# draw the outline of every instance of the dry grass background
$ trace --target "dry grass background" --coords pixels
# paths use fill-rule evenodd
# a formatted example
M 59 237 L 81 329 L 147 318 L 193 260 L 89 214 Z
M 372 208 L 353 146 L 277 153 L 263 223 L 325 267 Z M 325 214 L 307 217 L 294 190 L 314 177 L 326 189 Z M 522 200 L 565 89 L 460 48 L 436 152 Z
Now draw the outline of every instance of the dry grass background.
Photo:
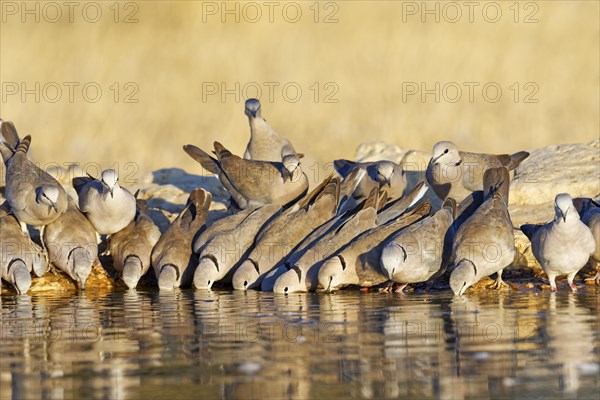
M 281 16 L 282 5 L 275 9 L 275 22 L 269 23 L 263 2 L 263 16 L 258 23 L 234 22 L 234 15 L 222 24 L 219 15 L 202 17 L 203 1 L 140 1 L 136 24 L 114 23 L 110 2 L 100 2 L 103 14 L 99 23 L 86 23 L 77 7 L 72 24 L 64 14 L 60 23 L 34 22 L 32 16 L 23 24 L 20 15 L 2 15 L 0 79 L 4 85 L 25 82 L 31 89 L 35 82 L 79 82 L 72 104 L 64 85 L 62 98 L 54 104 L 41 99 L 38 104 L 30 94 L 23 103 L 19 95 L 2 97 L 0 117 L 14 121 L 21 133 L 33 134 L 34 159 L 42 163 L 99 163 L 102 168 L 134 161 L 139 167 L 138 175 L 160 167 L 178 167 L 197 172 L 198 167 L 180 148 L 188 142 L 208 149 L 216 138 L 237 153 L 242 153 L 250 133 L 243 111 L 243 98 L 210 96 L 203 102 L 203 82 L 225 82 L 229 88 L 251 82 L 279 82 L 272 104 L 263 85 L 263 113 L 274 128 L 292 140 L 297 149 L 322 161 L 352 156 L 359 142 L 382 140 L 404 147 L 429 151 L 433 143 L 446 137 L 468 151 L 509 152 L 556 143 L 585 142 L 598 138 L 600 130 L 599 1 L 536 1 L 538 23 L 514 23 L 511 2 L 498 1 L 503 13 L 499 23 L 488 23 L 482 17 L 483 1 L 475 11 L 473 24 L 469 22 L 465 6 L 459 23 L 435 22 L 430 15 L 424 24 L 416 14 L 403 23 L 403 1 L 338 1 L 337 24 L 314 23 L 313 2 L 298 2 L 303 13 L 299 23 L 288 23 Z M 402 82 L 426 82 L 431 88 L 435 82 L 480 82 L 473 103 L 469 102 L 465 86 L 460 102 L 434 101 L 430 94 L 424 103 L 416 95 L 403 102 Z M 115 103 L 109 88 L 114 82 L 135 82 L 139 88 L 136 104 Z M 510 86 L 515 82 L 538 84 L 537 103 L 513 102 Z M 324 91 L 316 103 L 310 85 L 333 82 L 338 86 L 337 103 L 323 103 Z M 83 101 L 80 87 L 88 82 L 97 82 L 104 92 L 97 104 Z M 496 81 L 504 93 L 497 103 L 486 102 L 481 95 L 481 85 Z M 295 104 L 282 98 L 281 87 L 295 81 L 304 91 Z M 532 10 L 521 5 L 521 19 Z M 321 19 L 327 11 L 321 3 Z

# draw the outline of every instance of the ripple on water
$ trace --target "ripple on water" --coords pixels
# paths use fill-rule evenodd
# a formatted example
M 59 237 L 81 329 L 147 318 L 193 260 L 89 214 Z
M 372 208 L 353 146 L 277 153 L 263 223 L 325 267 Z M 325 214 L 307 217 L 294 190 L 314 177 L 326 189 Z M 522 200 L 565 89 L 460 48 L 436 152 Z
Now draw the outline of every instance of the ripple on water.
M 122 291 L 56 295 L 22 296 L 2 295 L 1 302 L 0 394 L 2 398 L 110 398 L 165 397 L 175 394 L 181 397 L 222 398 L 410 397 L 484 397 L 563 396 L 597 397 L 600 385 L 599 373 L 600 329 L 598 294 L 594 293 L 571 294 L 525 293 L 519 291 L 474 293 L 457 299 L 447 293 L 413 294 L 403 295 L 346 291 L 333 294 L 296 294 L 284 296 L 258 292 L 176 290 L 169 293 L 154 291 Z

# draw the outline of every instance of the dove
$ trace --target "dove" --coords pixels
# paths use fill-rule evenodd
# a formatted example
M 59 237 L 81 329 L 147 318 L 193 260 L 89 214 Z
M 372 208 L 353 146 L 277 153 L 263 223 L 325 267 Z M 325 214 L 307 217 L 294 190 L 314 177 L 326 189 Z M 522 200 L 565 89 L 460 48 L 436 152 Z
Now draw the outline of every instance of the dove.
M 297 252 L 290 256 L 282 267 L 281 274 L 275 278 L 272 290 L 276 293 L 289 293 L 313 291 L 317 289 L 318 283 L 318 271 L 321 265 L 321 261 L 363 232 L 376 226 L 376 218 L 379 205 L 379 192 L 377 188 L 373 188 L 370 194 L 360 207 L 347 218 L 317 239 L 305 251 Z M 269 290 L 265 285 L 266 277 L 261 290 Z
M 381 269 L 391 281 L 403 284 L 396 291 L 400 293 L 407 284 L 412 283 L 424 282 L 437 277 L 445 272 L 452 244 L 452 233 L 450 229 L 453 223 L 456 210 L 456 202 L 451 198 L 447 198 L 442 208 L 433 215 L 424 219 L 401 230 L 386 244 L 382 251 L 381 258 Z
M 384 188 L 387 190 L 387 195 L 389 200 L 394 200 L 402 196 L 406 186 L 406 179 L 403 172 L 402 166 L 393 162 L 385 160 L 374 162 L 354 162 L 347 160 L 340 159 L 334 161 L 334 166 L 338 174 L 344 178 L 353 171 L 358 168 L 365 170 L 366 174 L 360 182 L 352 195 L 354 202 L 351 204 L 354 206 L 366 198 L 369 194 L 373 187 Z
M 73 185 L 79 197 L 79 207 L 82 213 L 84 213 L 99 234 L 108 235 L 114 234 L 127 226 L 134 219 L 136 212 L 136 200 L 133 194 L 119 185 L 117 172 L 112 169 L 107 169 L 102 172 L 100 180 L 94 179 L 90 177 L 78 177 L 73 179 Z
M 7 203 L 0 205 L 0 277 L 4 280 L 12 285 L 18 294 L 23 294 L 27 292 L 31 285 L 31 277 L 30 273 L 33 269 L 37 276 L 41 276 L 47 271 L 47 265 L 45 258 L 41 254 L 41 249 L 36 246 L 25 233 L 22 232 L 19 222 L 14 216 L 9 213 L 9 207 Z
M 374 226 L 381 225 L 400 215 L 417 202 L 426 193 L 427 189 L 423 182 L 419 182 L 407 195 L 387 204 L 387 194 L 385 190 L 379 191 L 375 186 L 368 198 L 374 197 L 370 202 L 366 200 L 354 208 L 338 215 L 312 232 L 278 267 L 266 276 L 260 288 L 264 291 L 274 290 L 273 287 L 280 275 L 286 274 L 288 270 L 292 269 L 296 270 L 295 279 L 288 273 L 284 281 L 290 285 L 281 282 L 278 290 L 281 289 L 280 293 L 290 293 L 297 291 L 315 290 L 318 285 L 317 275 L 322 263 L 322 259 L 329 256 L 331 251 L 336 251 L 356 236 L 371 227 L 366 226 L 367 219 L 361 210 L 365 207 L 374 207 L 376 211 Z M 354 236 L 350 233 L 355 225 L 360 231 L 355 232 Z M 363 214 L 358 220 L 356 213 Z M 314 258 L 315 262 L 306 262 Z M 355 221 L 350 223 L 350 218 Z M 298 261 L 301 257 L 305 260 Z M 302 288 L 305 283 L 307 288 Z M 316 260 L 317 254 L 320 259 Z M 338 209 L 344 206 L 340 205 Z M 287 287 L 287 291 L 283 290 Z
M 248 257 L 244 259 L 234 274 L 232 281 L 234 289 L 244 290 L 259 288 L 263 279 L 268 272 L 279 264 L 311 232 L 335 216 L 339 202 L 340 188 L 340 179 L 330 176 L 302 200 L 283 213 L 257 235 L 254 248 Z
M 590 229 L 595 239 L 596 247 L 591 259 L 595 265 L 596 273 L 595 277 L 593 279 L 597 285 L 600 285 L 600 204 L 589 198 L 581 198 L 576 200 L 575 206 L 580 214 L 582 222 L 586 224 Z
M 196 260 L 192 250 L 192 243 L 197 233 L 206 221 L 212 197 L 209 193 L 201 189 L 195 189 L 190 194 L 184 209 L 161 236 L 152 251 L 151 262 L 158 280 L 159 289 L 173 289 L 177 287 L 190 285 L 193 279 L 193 268 L 196 264 Z
M 1 153 L 6 166 L 6 182 L 5 197 L 11 209 L 11 213 L 15 215 L 25 232 L 26 224 L 36 227 L 42 227 L 56 220 L 67 208 L 67 194 L 59 182 L 28 159 L 28 153 L 31 143 L 31 139 L 29 135 L 20 140 L 14 125 L 8 121 L 3 121 L 1 125 L 2 139 Z
M 113 234 L 109 244 L 115 270 L 120 273 L 122 279 L 129 289 L 134 289 L 137 285 L 141 277 L 147 272 L 151 265 L 151 254 L 154 247 L 160 238 L 161 234 L 159 229 L 148 214 L 148 206 L 144 200 L 137 200 L 137 210 L 135 218 L 124 228 Z
M 228 278 L 236 270 L 240 260 L 246 257 L 251 249 L 256 235 L 262 227 L 278 216 L 282 209 L 279 205 L 266 205 L 251 211 L 238 225 L 229 230 L 217 233 L 204 244 L 199 255 L 199 262 L 194 274 L 193 284 L 196 289 L 210 289 L 215 282 Z
M 570 194 L 562 193 L 556 196 L 554 201 L 555 217 L 553 221 L 540 225 L 527 224 L 521 226 L 521 230 L 531 241 L 532 251 L 535 257 L 548 277 L 553 292 L 557 291 L 555 280 L 557 276 L 566 274 L 569 285 L 573 292 L 578 291 L 573 281 L 578 271 L 585 265 L 596 250 L 596 244 L 590 228 L 582 222 Z
M 332 291 L 348 285 L 357 285 L 368 287 L 382 283 L 388 280 L 383 274 L 380 264 L 381 252 L 387 239 L 401 229 L 427 216 L 432 208 L 430 200 L 425 200 L 406 213 L 381 225 L 364 232 L 344 246 L 324 261 L 318 273 L 319 285 L 327 291 Z
M 447 141 L 442 141 L 434 144 L 432 157 L 426 169 L 426 178 L 436 195 L 442 200 L 451 197 L 460 202 L 472 192 L 482 188 L 484 171 L 489 168 L 505 167 L 510 170 L 514 169 L 529 156 L 528 152 L 523 151 L 510 155 L 494 155 L 464 152 L 460 151 L 454 143 Z
M 470 287 L 482 278 L 497 272 L 497 279 L 493 287 L 500 289 L 505 284 L 502 279 L 502 270 L 513 262 L 516 252 L 514 245 L 514 235 L 512 222 L 508 210 L 509 187 L 510 181 L 509 170 L 505 167 L 487 169 L 484 174 L 484 189 L 485 199 L 475 212 L 462 223 L 454 236 L 452 250 L 454 257 L 454 267 L 450 276 L 450 286 L 455 295 L 461 295 Z
M 282 137 L 275 131 L 271 127 L 262 116 L 261 109 L 261 104 L 258 99 L 252 98 L 245 101 L 245 114 L 248 118 L 251 132 L 251 137 L 244 154 L 244 159 L 262 161 L 281 162 L 284 156 L 288 155 L 297 154 L 288 139 Z
M 253 208 L 268 204 L 288 205 L 292 203 L 303 196 L 308 191 L 308 180 L 301 168 L 299 158 L 296 154 L 284 155 L 282 162 L 273 162 L 246 160 L 232 154 L 219 143 L 215 141 L 214 146 L 217 160 L 193 145 L 185 145 L 183 150 L 207 170 L 216 175 L 235 203 L 240 209 Z
M 67 210 L 57 219 L 45 227 L 44 232 L 44 240 L 48 253 L 48 257 L 52 264 L 72 278 L 76 282 L 80 289 L 85 289 L 88 276 L 91 272 L 93 263 L 98 257 L 98 250 L 95 230 L 93 226 L 83 214 L 79 211 L 74 203 L 69 200 Z

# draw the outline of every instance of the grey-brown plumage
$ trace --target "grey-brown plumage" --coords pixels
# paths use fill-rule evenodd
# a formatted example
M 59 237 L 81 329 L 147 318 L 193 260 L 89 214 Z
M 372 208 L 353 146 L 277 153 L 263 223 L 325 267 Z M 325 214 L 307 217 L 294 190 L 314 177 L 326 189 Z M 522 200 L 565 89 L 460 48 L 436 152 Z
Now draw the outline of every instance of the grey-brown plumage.
M 450 229 L 453 223 L 456 210 L 456 203 L 453 199 L 448 198 L 441 209 L 433 215 L 407 227 L 401 230 L 388 241 L 382 251 L 381 262 L 382 271 L 394 282 L 404 284 L 423 282 L 441 275 L 445 272 L 452 245 L 452 233 Z
M 147 272 L 151 265 L 151 257 L 152 251 L 161 236 L 160 230 L 153 221 L 148 214 L 147 203 L 143 200 L 137 200 L 137 212 L 135 218 L 124 228 L 111 236 L 110 245 L 110 253 L 113 259 L 113 266 L 117 272 L 121 273 L 121 277 L 130 290 L 136 287 L 140 278 Z
M 262 115 L 261 104 L 258 99 L 250 98 L 245 103 L 245 113 L 249 121 L 251 136 L 244 154 L 244 159 L 264 161 L 281 162 L 284 156 L 297 153 L 289 140 L 279 135 L 267 122 Z
M 215 282 L 230 279 L 232 274 L 237 268 L 240 262 L 249 252 L 260 229 L 267 224 L 281 212 L 281 207 L 277 205 L 266 205 L 252 211 L 236 226 L 230 229 L 219 232 L 213 236 L 202 246 L 197 267 L 194 276 L 194 287 L 198 289 L 210 289 Z
M 500 288 L 503 284 L 502 277 L 502 270 L 513 262 L 515 255 L 513 226 L 508 210 L 509 170 L 505 167 L 487 169 L 484 176 L 484 185 L 485 201 L 471 216 L 464 221 L 454 236 L 453 243 L 454 268 L 450 277 L 450 287 L 456 295 L 461 295 L 471 286 L 484 277 L 495 273 L 499 274 L 494 287 Z
M 379 191 L 374 187 L 369 197 L 359 205 L 347 211 L 340 213 L 339 209 L 343 207 L 342 203 L 338 208 L 338 214 L 333 218 L 308 235 L 287 259 L 275 270 L 268 274 L 263 283 L 261 290 L 272 290 L 277 278 L 295 265 L 295 261 L 303 256 L 304 252 L 310 251 L 313 246 L 324 246 L 323 241 L 331 241 L 331 246 L 326 247 L 332 251 L 337 250 L 350 241 L 344 237 L 332 238 L 330 237 L 353 218 L 354 222 L 343 229 L 349 234 L 354 223 L 359 227 L 364 225 L 356 220 L 356 214 L 365 208 L 375 207 L 376 211 L 374 226 L 380 226 L 399 216 L 420 200 L 427 190 L 423 182 L 419 182 L 411 191 L 404 196 L 389 203 L 387 201 L 387 193 L 385 189 Z M 306 266 L 309 270 L 304 278 L 302 270 L 297 274 L 297 278 L 306 283 L 310 290 L 314 290 L 318 284 L 317 275 L 324 259 L 332 253 L 319 251 L 321 258 L 317 264 Z M 293 282 L 288 276 L 288 290 L 291 294 Z M 346 180 L 357 171 L 362 170 L 357 168 L 353 170 Z M 360 221 L 366 218 L 365 213 L 361 212 Z M 293 285 L 301 291 L 302 285 Z M 280 285 L 281 290 L 285 289 L 286 285 Z M 376 205 L 370 204 L 376 199 Z M 351 239 L 362 232 L 357 232 Z M 305 268 L 305 266 L 299 265 L 300 269 Z M 309 260 L 312 255 L 307 255 Z M 314 249 L 310 254 L 314 255 Z
M 394 200 L 402 196 L 406 187 L 406 179 L 403 172 L 402 166 L 393 162 L 385 160 L 373 162 L 355 162 L 341 159 L 334 161 L 334 166 L 338 174 L 344 178 L 357 168 L 365 170 L 365 175 L 356 188 L 352 195 L 353 201 L 351 206 L 354 206 L 367 198 L 372 189 L 376 187 L 379 189 L 385 189 L 389 200 Z
M 202 228 L 194 242 L 193 247 L 194 253 L 200 253 L 205 245 L 214 237 L 222 233 L 230 231 L 237 228 L 241 222 L 245 220 L 248 216 L 256 210 L 254 209 L 248 208 L 226 216 L 215 221 L 211 224 Z
M 484 172 L 489 168 L 505 167 L 510 170 L 514 169 L 529 156 L 528 152 L 523 151 L 510 155 L 494 155 L 459 151 L 454 143 L 447 141 L 443 141 L 435 144 L 433 148 L 433 154 L 426 171 L 426 177 L 429 184 L 441 200 L 451 197 L 460 202 L 472 192 L 482 189 Z
M 311 232 L 336 215 L 340 192 L 340 179 L 329 177 L 302 200 L 276 218 L 257 235 L 254 248 L 249 255 L 240 265 L 234 274 L 232 281 L 234 289 L 245 290 L 260 287 L 262 280 L 269 271 L 276 266 Z
M 0 277 L 13 286 L 17 293 L 22 294 L 26 293 L 29 289 L 31 285 L 31 278 L 30 273 L 33 269 L 37 275 L 42 276 L 46 271 L 48 265 L 45 258 L 42 254 L 42 250 L 33 243 L 27 235 L 22 231 L 19 223 L 15 217 L 9 213 L 9 207 L 7 203 L 0 205 Z
M 364 232 L 325 260 L 319 271 L 318 276 L 319 285 L 327 291 L 332 291 L 351 284 L 369 287 L 382 283 L 388 280 L 387 276 L 383 275 L 380 264 L 381 252 L 387 239 L 396 232 L 428 215 L 431 209 L 431 204 L 429 200 L 425 200 L 408 212 L 382 225 Z
M 176 218 L 162 235 L 152 251 L 151 259 L 160 289 L 172 289 L 182 286 L 188 286 L 192 283 L 194 271 L 197 261 L 192 249 L 192 243 L 197 233 L 206 221 L 212 197 L 209 193 L 202 189 L 196 189 L 191 192 L 185 207 L 178 217 Z
M 377 188 L 373 188 L 370 194 L 360 207 L 356 209 L 353 213 L 308 246 L 304 251 L 296 252 L 287 258 L 280 275 L 276 277 L 272 289 L 276 293 L 288 293 L 314 291 L 318 286 L 318 272 L 322 264 L 322 261 L 360 234 L 377 226 L 377 214 L 380 196 L 385 196 L 385 192 L 380 194 Z M 265 290 L 263 281 L 263 290 Z
M 207 170 L 216 175 L 239 208 L 254 208 L 268 204 L 286 205 L 302 197 L 308 189 L 308 179 L 301 169 L 299 158 L 296 154 L 286 155 L 281 162 L 273 162 L 246 160 L 232 154 L 219 143 L 214 143 L 216 159 L 212 157 L 200 149 L 192 145 L 185 145 L 184 150 Z
M 132 221 L 136 214 L 136 198 L 127 190 L 119 185 L 117 172 L 111 168 L 103 171 L 100 180 L 89 177 L 78 177 L 73 179 L 73 186 L 77 193 L 79 206 L 80 211 L 86 215 L 98 233 L 105 235 L 110 235 L 123 229 Z
M 44 242 L 48 252 L 49 259 L 51 263 L 72 278 L 81 289 L 85 289 L 86 282 L 88 277 L 91 272 L 94 261 L 98 258 L 98 249 L 95 229 L 85 216 L 80 212 L 72 201 L 69 201 L 67 210 L 54 221 L 46 226 L 44 230 Z
M 57 219 L 59 215 L 65 212 L 67 208 L 67 196 L 65 191 L 58 181 L 28 159 L 28 152 L 31 142 L 31 137 L 27 136 L 20 140 L 13 124 L 4 120 L 1 125 L 2 135 L 2 156 L 6 166 L 6 182 L 5 197 L 10 206 L 12 212 L 22 225 L 26 224 L 38 227 L 44 226 Z
M 596 274 L 594 278 L 591 278 L 595 281 L 596 285 L 600 285 L 600 205 L 590 198 L 579 198 L 574 200 L 575 206 L 581 217 L 581 221 L 587 225 L 592 233 L 596 245 L 595 250 L 591 257 L 591 258 L 596 270 Z
M 522 231 L 530 240 L 533 254 L 548 277 L 553 292 L 557 291 L 555 280 L 557 276 L 566 274 L 569 285 L 574 293 L 577 289 L 573 282 L 575 275 L 588 261 L 595 251 L 596 244 L 590 228 L 582 222 L 569 194 L 563 193 L 556 196 L 554 205 L 555 211 L 555 219 L 547 224 L 537 225 L 528 224 L 520 226 Z

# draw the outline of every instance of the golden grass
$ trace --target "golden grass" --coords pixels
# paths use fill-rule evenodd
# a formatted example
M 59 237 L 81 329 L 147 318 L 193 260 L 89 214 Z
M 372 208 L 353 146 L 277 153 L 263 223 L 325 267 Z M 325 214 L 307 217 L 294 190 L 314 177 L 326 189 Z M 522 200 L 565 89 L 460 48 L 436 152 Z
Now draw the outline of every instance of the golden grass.
M 203 84 L 225 82 L 229 88 L 256 81 L 263 89 L 263 113 L 275 129 L 291 139 L 297 149 L 322 161 L 352 156 L 359 142 L 382 140 L 404 147 L 429 151 L 434 142 L 449 138 L 465 149 L 492 152 L 509 152 L 556 143 L 585 142 L 598 138 L 600 130 L 599 3 L 594 1 L 538 1 L 537 23 L 514 23 L 511 2 L 498 1 L 503 13 L 499 23 L 486 23 L 481 14 L 484 1 L 476 10 L 471 24 L 464 6 L 461 22 L 434 22 L 432 16 L 423 24 L 417 14 L 402 21 L 403 2 L 338 1 L 337 24 L 314 23 L 311 2 L 298 2 L 303 12 L 300 23 L 288 23 L 281 17 L 282 6 L 275 9 L 275 21 L 269 24 L 264 5 L 262 18 L 258 23 L 220 21 L 220 15 L 202 17 L 203 1 L 146 1 L 138 3 L 137 24 L 113 23 L 112 2 L 101 2 L 103 14 L 98 24 L 84 21 L 80 7 L 75 10 L 73 24 L 64 15 L 60 23 L 21 21 L 21 15 L 4 15 L 1 30 L 1 81 L 5 90 L 7 85 L 57 82 L 64 89 L 61 99 L 54 104 L 29 94 L 23 103 L 19 95 L 2 95 L 0 117 L 14 121 L 21 133 L 33 134 L 34 159 L 42 163 L 98 163 L 102 168 L 132 162 L 139 166 L 139 174 L 161 167 L 180 167 L 193 172 L 199 168 L 181 149 L 182 144 L 193 143 L 208 149 L 216 138 L 239 155 L 245 147 L 249 133 L 242 98 L 209 96 L 203 101 Z M 430 94 L 423 103 L 417 95 L 403 99 L 403 82 L 426 82 L 429 87 L 456 81 L 464 91 L 456 104 L 443 99 L 436 103 Z M 97 104 L 84 101 L 80 87 L 89 82 L 97 82 L 104 92 Z M 482 98 L 481 86 L 494 81 L 503 89 L 502 98 L 494 104 Z M 298 84 L 304 93 L 296 103 L 284 100 L 281 87 L 290 81 Z M 538 85 L 537 103 L 523 103 L 524 86 L 528 81 Z M 123 103 L 125 82 L 134 82 L 139 88 L 134 104 Z M 323 103 L 328 81 L 338 86 L 337 103 Z M 472 104 L 463 82 L 479 82 Z M 279 82 L 272 104 L 269 100 L 265 82 Z M 115 104 L 110 86 L 115 82 L 121 83 L 120 101 Z M 71 104 L 65 82 L 79 82 Z M 517 81 L 521 88 L 519 102 L 514 103 L 511 87 Z M 322 90 L 316 103 L 310 86 L 318 81 Z M 521 8 L 520 20 L 532 10 Z M 321 17 L 334 9 L 321 7 Z M 49 97 L 56 95 L 49 86 Z M 456 93 L 449 86 L 449 97 Z

